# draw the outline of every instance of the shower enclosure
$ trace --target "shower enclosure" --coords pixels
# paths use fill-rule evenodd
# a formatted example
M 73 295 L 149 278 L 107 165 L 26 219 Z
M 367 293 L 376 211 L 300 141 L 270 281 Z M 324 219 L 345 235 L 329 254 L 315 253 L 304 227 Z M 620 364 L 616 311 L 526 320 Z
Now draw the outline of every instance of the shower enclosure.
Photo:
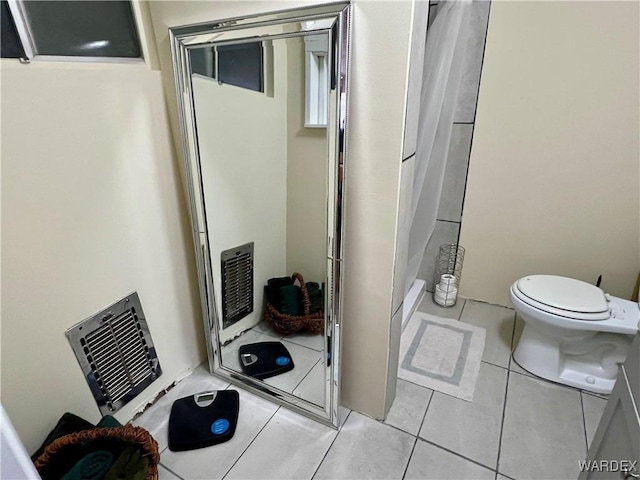
M 450 1 L 440 1 L 435 9 L 431 4 L 424 60 L 417 129 L 416 155 L 410 160 L 414 163 L 403 168 L 403 183 L 411 189 L 411 198 L 406 200 L 401 215 L 407 217 L 405 237 L 408 241 L 404 282 L 404 301 L 403 324 L 407 321 L 421 297 L 425 282 L 417 278 L 426 248 L 435 228 L 442 190 L 453 123 L 454 111 L 462 76 L 471 5 L 471 0 Z

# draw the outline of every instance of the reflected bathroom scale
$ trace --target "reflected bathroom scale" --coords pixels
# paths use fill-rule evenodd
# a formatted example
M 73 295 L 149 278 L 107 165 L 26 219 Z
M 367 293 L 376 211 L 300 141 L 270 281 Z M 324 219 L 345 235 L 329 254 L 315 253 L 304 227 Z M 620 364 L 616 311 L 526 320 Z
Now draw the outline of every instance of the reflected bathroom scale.
M 168 429 L 168 446 L 171 451 L 186 451 L 210 446 L 226 442 L 233 437 L 237 425 L 239 410 L 239 393 L 234 390 L 220 390 L 203 392 L 176 400 L 173 404 L 170 415 Z
M 258 379 L 264 379 L 290 371 L 294 368 L 294 363 L 290 354 L 284 345 L 280 342 L 261 342 L 243 345 L 238 350 L 242 369 L 244 373 Z

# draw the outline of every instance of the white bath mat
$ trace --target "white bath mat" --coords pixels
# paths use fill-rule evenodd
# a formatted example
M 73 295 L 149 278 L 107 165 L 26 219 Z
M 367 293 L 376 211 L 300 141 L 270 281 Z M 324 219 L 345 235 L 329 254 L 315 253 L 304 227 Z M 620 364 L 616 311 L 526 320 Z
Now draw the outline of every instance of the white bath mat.
M 486 329 L 463 323 L 457 320 L 446 319 L 417 311 L 412 315 L 401 337 L 398 377 L 411 382 L 468 401 L 472 401 L 485 343 Z

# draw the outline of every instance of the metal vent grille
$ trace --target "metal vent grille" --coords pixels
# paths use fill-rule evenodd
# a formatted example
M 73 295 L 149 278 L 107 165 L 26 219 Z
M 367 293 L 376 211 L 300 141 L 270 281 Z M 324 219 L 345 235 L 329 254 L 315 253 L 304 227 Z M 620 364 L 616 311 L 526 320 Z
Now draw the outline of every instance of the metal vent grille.
M 254 243 L 252 242 L 241 246 L 221 252 L 222 295 L 223 327 L 225 328 L 245 317 L 253 311 L 253 259 Z
M 137 293 L 134 293 L 69 329 L 66 333 L 102 414 L 113 413 L 131 400 L 152 382 L 162 373 Z

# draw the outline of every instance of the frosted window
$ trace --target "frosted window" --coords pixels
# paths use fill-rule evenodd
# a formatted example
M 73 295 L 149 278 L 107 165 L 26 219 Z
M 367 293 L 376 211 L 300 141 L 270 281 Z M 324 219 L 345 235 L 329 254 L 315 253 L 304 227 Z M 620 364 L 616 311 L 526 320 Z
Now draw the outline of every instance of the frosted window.
M 25 56 L 22 44 L 19 38 L 6 0 L 2 0 L 0 7 L 0 17 L 1 23 L 0 27 L 1 37 L 0 45 L 2 58 L 20 58 Z
M 36 0 L 22 2 L 34 43 L 37 54 L 42 55 L 97 57 L 126 57 L 137 58 L 141 57 L 141 51 L 130 1 L 46 1 Z
M 250 43 L 218 47 L 218 80 L 222 83 L 233 85 L 260 92 L 264 92 L 263 77 L 263 63 L 262 44 L 258 42 L 256 43 Z
M 212 48 L 201 48 L 189 50 L 191 69 L 193 73 L 216 79 L 219 83 L 232 85 L 264 93 L 263 50 L 261 42 L 240 44 L 217 47 L 217 51 Z
M 213 48 L 199 48 L 190 50 L 190 60 L 192 73 L 193 73 L 213 78 L 215 77 L 215 56 Z

